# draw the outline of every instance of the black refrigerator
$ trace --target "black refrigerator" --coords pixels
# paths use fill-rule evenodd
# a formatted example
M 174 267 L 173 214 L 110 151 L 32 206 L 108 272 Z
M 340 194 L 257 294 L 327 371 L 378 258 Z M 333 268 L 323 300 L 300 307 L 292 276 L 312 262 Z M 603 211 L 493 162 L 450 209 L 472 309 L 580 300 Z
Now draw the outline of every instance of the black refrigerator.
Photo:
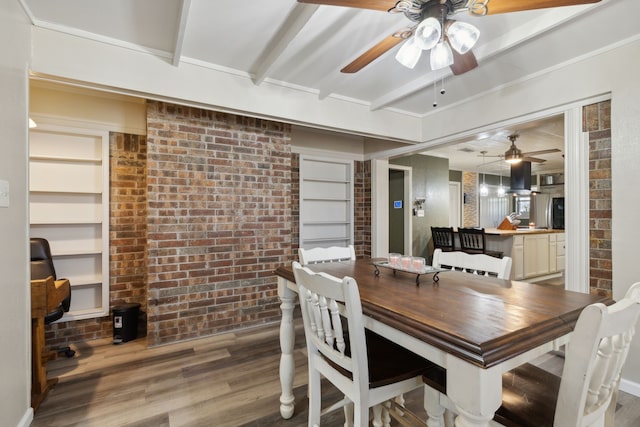
M 551 220 L 553 229 L 565 229 L 565 219 L 564 221 L 565 214 L 565 201 L 564 197 L 554 197 L 551 201 Z

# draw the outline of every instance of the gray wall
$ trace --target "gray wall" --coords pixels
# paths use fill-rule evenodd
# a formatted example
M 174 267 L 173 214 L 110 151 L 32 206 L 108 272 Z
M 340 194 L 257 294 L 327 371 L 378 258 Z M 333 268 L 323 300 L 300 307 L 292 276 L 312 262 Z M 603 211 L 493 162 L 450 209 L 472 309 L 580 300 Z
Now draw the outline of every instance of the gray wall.
M 15 426 L 28 425 L 32 417 L 30 398 L 31 355 L 30 350 L 30 301 L 28 259 L 27 163 L 28 131 L 28 74 L 30 47 L 30 27 L 18 1 L 2 1 L 0 7 L 0 38 L 3 42 L 0 58 L 0 146 L 2 150 L 0 157 L 0 179 L 9 182 L 9 207 L 0 207 L 0 338 L 0 346 L 3 350 L 0 359 L 0 426 Z
M 412 167 L 412 190 L 413 198 L 426 198 L 425 207 L 425 217 L 413 216 L 413 239 L 412 248 L 414 256 L 422 256 L 430 260 L 433 250 L 431 240 L 430 226 L 447 226 L 449 222 L 449 163 L 448 159 L 439 158 L 421 155 L 414 155 L 400 158 L 392 159 L 389 163 Z M 413 207 L 413 201 L 411 201 L 411 207 Z

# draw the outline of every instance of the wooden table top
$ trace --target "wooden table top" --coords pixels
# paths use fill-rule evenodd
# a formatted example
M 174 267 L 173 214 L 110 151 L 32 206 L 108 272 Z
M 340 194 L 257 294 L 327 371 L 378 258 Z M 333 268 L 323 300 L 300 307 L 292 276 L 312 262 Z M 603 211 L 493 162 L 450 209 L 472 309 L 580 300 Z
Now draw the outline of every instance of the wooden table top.
M 414 274 L 382 268 L 379 276 L 375 276 L 372 260 L 350 261 L 309 265 L 313 271 L 323 271 L 336 277 L 350 276 L 357 280 L 364 314 L 458 357 L 485 368 L 495 365 L 566 334 L 572 330 L 581 311 L 587 305 L 598 302 L 609 304 L 614 302 L 605 297 L 569 291 L 560 288 L 481 276 L 455 271 L 439 272 L 439 281 L 436 285 L 428 275 L 421 276 L 420 285 L 416 286 Z M 295 283 L 291 264 L 277 268 L 275 274 Z

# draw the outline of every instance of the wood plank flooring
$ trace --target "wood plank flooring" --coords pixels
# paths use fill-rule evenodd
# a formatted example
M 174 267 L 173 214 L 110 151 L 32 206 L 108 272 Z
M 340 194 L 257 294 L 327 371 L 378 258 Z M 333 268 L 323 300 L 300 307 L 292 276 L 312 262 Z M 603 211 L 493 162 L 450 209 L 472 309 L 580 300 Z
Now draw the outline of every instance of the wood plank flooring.
M 306 352 L 301 324 L 296 327 L 294 392 L 296 397 L 295 417 L 284 421 L 279 414 L 280 386 L 278 372 L 280 351 L 279 342 L 279 326 L 275 325 L 148 349 L 144 337 L 116 346 L 109 340 L 97 340 L 72 346 L 77 352 L 73 359 L 62 358 L 48 363 L 49 377 L 58 376 L 60 381 L 48 396 L 35 415 L 32 427 L 82 426 L 117 427 L 176 427 L 180 426 L 251 427 L 271 426 L 282 427 L 301 427 L 307 425 L 306 383 L 307 379 Z M 640 426 L 640 399 L 621 392 L 615 427 Z M 414 392 L 405 396 L 409 408 L 423 418 L 422 393 Z M 322 418 L 323 426 L 342 426 L 344 419 L 341 410 Z M 323 401 L 331 402 L 340 398 L 339 393 L 328 383 L 323 389 Z M 561 370 L 561 359 L 549 356 L 539 362 L 550 370 Z

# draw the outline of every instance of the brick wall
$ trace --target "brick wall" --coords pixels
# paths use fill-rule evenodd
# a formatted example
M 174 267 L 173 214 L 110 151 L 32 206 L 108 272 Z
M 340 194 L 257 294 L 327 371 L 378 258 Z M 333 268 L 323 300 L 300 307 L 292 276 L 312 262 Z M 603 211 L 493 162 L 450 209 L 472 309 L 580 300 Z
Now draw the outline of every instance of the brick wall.
M 583 131 L 589 132 L 589 214 L 590 266 L 590 292 L 610 296 L 612 295 L 612 267 L 611 244 L 611 107 L 610 100 L 583 107 Z
M 355 171 L 354 178 L 354 247 L 357 258 L 371 258 L 371 252 L 371 161 L 355 161 L 354 166 Z
M 149 102 L 149 157 L 146 137 L 119 133 L 110 134 L 110 307 L 127 302 L 140 302 L 142 314 L 149 314 L 149 345 L 182 340 L 278 320 L 280 316 L 275 277 L 271 274 L 276 265 L 293 260 L 297 253 L 299 230 L 299 155 L 290 152 L 289 127 L 283 124 L 159 103 Z M 354 186 L 355 248 L 358 257 L 371 257 L 371 162 L 356 161 Z M 47 344 L 56 346 L 113 336 L 111 316 L 101 318 L 57 323 L 47 327 Z
M 292 221 L 291 228 L 292 232 L 291 249 L 292 259 L 298 260 L 298 253 L 300 233 L 299 215 L 300 209 L 299 200 L 300 202 L 300 155 L 297 153 L 291 153 L 291 203 Z
M 148 344 L 154 345 L 194 338 L 279 320 L 280 314 L 274 269 L 291 258 L 291 174 L 290 125 L 157 102 L 148 102 L 148 109 L 148 294 Z
M 140 302 L 142 313 L 146 311 L 146 269 L 145 260 L 147 215 L 146 210 L 146 137 L 119 133 L 110 133 L 109 151 L 110 171 L 110 285 L 110 307 L 127 302 Z M 62 346 L 75 342 L 112 337 L 112 323 L 110 315 L 105 317 L 58 323 L 46 326 L 46 343 L 51 346 Z

